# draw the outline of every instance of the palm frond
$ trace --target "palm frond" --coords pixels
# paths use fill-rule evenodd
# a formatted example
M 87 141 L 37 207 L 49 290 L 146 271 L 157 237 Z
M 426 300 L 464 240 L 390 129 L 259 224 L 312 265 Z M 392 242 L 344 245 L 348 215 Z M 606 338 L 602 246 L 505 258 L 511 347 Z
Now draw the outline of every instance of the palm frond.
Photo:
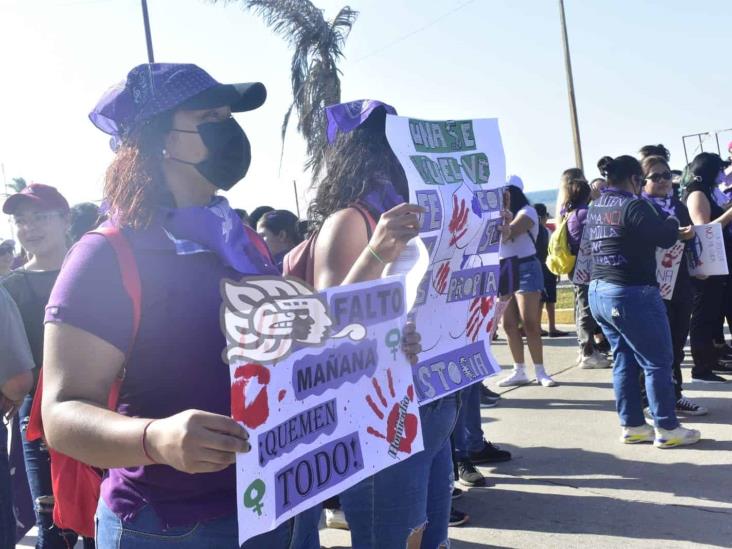
M 307 159 L 305 168 L 312 168 L 315 178 L 320 173 L 326 142 L 326 121 L 324 107 L 341 101 L 340 74 L 337 63 L 342 59 L 345 42 L 359 14 L 348 6 L 343 7 L 330 22 L 325 19 L 323 11 L 315 6 L 311 0 L 238 0 L 240 4 L 262 18 L 265 24 L 277 34 L 283 37 L 293 51 L 290 69 L 290 76 L 293 100 L 283 119 L 281 162 L 287 128 L 294 108 L 298 116 L 297 129 L 306 141 Z M 214 3 L 232 4 L 235 0 L 208 0 Z

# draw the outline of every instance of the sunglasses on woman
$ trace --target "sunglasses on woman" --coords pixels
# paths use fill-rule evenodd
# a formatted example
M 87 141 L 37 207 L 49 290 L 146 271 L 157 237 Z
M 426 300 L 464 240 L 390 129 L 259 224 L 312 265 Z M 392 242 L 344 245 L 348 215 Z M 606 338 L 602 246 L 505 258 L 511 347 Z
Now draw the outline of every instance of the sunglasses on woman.
M 669 171 L 665 171 L 665 172 L 649 174 L 645 179 L 650 180 L 654 183 L 658 183 L 662 180 L 672 180 L 673 174 Z

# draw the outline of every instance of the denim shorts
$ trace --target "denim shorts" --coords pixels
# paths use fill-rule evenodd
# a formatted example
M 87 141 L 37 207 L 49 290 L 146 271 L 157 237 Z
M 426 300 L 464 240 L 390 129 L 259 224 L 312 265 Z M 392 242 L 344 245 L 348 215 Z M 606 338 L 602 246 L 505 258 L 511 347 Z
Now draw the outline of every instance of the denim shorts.
M 519 287 L 517 291 L 521 293 L 536 292 L 542 292 L 544 289 L 544 275 L 540 261 L 534 256 L 532 259 L 520 260 L 518 267 L 519 273 Z

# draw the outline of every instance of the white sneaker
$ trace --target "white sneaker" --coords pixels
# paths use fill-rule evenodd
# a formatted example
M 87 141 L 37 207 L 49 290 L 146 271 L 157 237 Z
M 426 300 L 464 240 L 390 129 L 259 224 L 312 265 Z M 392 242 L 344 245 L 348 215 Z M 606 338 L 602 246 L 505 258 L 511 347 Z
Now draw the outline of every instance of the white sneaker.
M 655 433 L 654 447 L 665 449 L 672 448 L 679 446 L 695 444 L 700 440 L 700 431 L 693 429 L 688 429 L 680 426 L 675 429 L 667 430 L 656 426 Z
M 594 351 L 592 355 L 587 356 L 583 356 L 580 360 L 580 369 L 603 369 L 611 367 L 611 362 L 603 355 L 597 351 Z
M 544 370 L 536 371 L 536 378 L 538 383 L 545 387 L 554 387 L 558 385 L 557 382 L 552 379 Z
M 349 526 L 346 520 L 345 515 L 343 511 L 339 509 L 325 509 L 325 523 L 327 528 L 339 529 L 344 530 L 349 530 Z
M 645 422 L 642 426 L 632 427 L 623 427 L 622 429 L 621 442 L 628 444 L 635 444 L 647 442 L 654 442 L 655 438 L 655 433 L 654 428 Z
M 530 381 L 526 374 L 525 369 L 514 369 L 510 375 L 498 382 L 498 387 L 505 387 L 525 385 L 530 383 Z

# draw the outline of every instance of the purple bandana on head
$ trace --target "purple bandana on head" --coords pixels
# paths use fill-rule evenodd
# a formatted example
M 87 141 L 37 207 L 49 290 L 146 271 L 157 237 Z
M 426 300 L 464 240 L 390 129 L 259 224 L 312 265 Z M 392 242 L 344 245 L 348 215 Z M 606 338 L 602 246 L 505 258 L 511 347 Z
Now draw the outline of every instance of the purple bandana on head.
M 656 197 L 650 195 L 644 191 L 642 191 L 642 197 L 649 202 L 653 203 L 665 213 L 668 215 L 675 215 L 675 208 L 673 204 L 672 198 L 670 195 L 665 197 Z
M 395 108 L 378 100 L 365 99 L 332 105 L 325 108 L 327 119 L 327 137 L 330 144 L 335 141 L 338 131 L 345 133 L 352 131 L 365 122 L 376 108 L 383 107 L 388 114 L 397 114 Z
M 245 275 L 264 275 L 269 274 L 278 275 L 279 271 L 272 261 L 266 246 L 253 231 L 246 230 L 238 216 L 230 206 L 224 197 L 215 196 L 208 206 L 173 209 L 164 209 L 163 227 L 174 244 L 178 255 L 186 255 L 205 252 L 215 253 L 223 263 Z

